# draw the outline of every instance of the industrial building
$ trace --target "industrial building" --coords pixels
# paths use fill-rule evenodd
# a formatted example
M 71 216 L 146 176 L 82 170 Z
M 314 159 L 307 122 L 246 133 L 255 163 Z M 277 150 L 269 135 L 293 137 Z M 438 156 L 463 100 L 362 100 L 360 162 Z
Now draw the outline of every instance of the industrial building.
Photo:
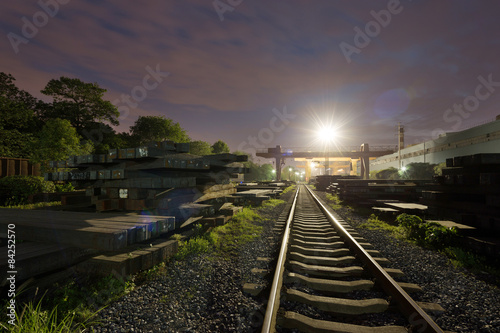
M 500 153 L 500 115 L 494 121 L 458 132 L 445 133 L 439 136 L 438 138 L 403 148 L 391 154 L 379 157 L 370 161 L 370 171 L 376 171 L 391 168 L 400 168 L 412 163 L 423 163 L 438 164 L 446 161 L 447 158 L 452 158 L 456 156 L 463 156 L 481 153 Z M 400 131 L 400 146 L 402 140 Z

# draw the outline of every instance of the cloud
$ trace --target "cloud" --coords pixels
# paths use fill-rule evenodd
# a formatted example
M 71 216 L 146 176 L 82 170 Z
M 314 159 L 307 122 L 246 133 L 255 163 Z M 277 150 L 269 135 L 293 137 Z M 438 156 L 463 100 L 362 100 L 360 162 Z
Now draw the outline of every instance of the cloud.
M 358 1 L 346 2 L 292 0 L 285 3 L 244 1 L 231 12 L 226 12 L 222 23 L 210 2 L 190 1 L 137 3 L 114 0 L 105 2 L 88 1 L 84 2 L 70 1 L 26 44 L 21 44 L 19 53 L 15 54 L 6 37 L 0 44 L 1 70 L 15 75 L 19 86 L 38 97 L 42 97 L 39 92 L 50 79 L 65 76 L 78 77 L 87 82 L 96 82 L 108 90 L 106 98 L 114 100 L 141 84 L 146 72 L 146 66 L 157 66 L 172 74 L 148 94 L 146 98 L 124 119 L 119 129 L 126 130 L 139 115 L 165 114 L 189 129 L 191 136 L 198 139 L 222 136 L 234 146 L 267 124 L 273 108 L 287 106 L 299 115 L 313 109 L 327 115 L 330 105 L 351 114 L 350 131 L 353 140 L 389 142 L 396 139 L 388 129 L 400 120 L 413 129 L 408 134 L 417 137 L 430 127 L 445 126 L 443 112 L 475 88 L 478 76 L 491 74 L 500 82 L 500 74 L 497 56 L 500 46 L 500 38 L 496 36 L 500 23 L 495 16 L 500 6 L 496 3 L 457 1 L 401 1 L 402 11 L 391 19 L 349 65 L 339 47 L 340 42 L 354 43 L 355 27 L 363 28 L 374 19 L 372 12 L 386 9 L 389 2 Z M 8 2 L 3 5 L 1 29 L 5 36 L 12 31 L 21 32 L 23 16 L 29 18 L 41 8 L 37 5 L 20 2 Z M 381 109 L 381 97 L 390 92 L 405 92 L 408 99 L 404 112 L 388 113 Z M 496 116 L 500 94 L 493 94 L 474 115 L 474 122 Z M 292 132 L 301 126 L 293 125 L 278 138 L 300 143 L 300 135 L 295 139 Z M 393 117 L 380 120 L 380 114 Z

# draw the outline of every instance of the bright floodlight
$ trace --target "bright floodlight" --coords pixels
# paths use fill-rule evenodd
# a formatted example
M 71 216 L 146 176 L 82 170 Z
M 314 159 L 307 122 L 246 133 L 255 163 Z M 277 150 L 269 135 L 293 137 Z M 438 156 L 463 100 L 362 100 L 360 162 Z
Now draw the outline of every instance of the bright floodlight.
M 401 169 L 401 171 L 405 172 L 407 169 L 404 165 Z
M 323 127 L 318 130 L 317 135 L 318 139 L 325 143 L 327 143 L 332 142 L 335 138 L 335 132 L 333 128 L 329 127 Z

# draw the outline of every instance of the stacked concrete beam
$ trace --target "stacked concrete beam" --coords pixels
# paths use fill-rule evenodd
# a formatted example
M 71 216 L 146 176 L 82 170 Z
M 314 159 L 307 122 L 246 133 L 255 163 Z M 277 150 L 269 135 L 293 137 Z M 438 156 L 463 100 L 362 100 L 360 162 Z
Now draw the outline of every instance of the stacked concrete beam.
M 158 195 L 169 189 L 178 188 L 193 188 L 197 186 L 211 183 L 220 184 L 227 184 L 232 176 L 247 171 L 240 162 L 246 161 L 248 156 L 239 156 L 232 154 L 221 154 L 202 156 L 188 154 L 189 148 L 189 143 L 175 143 L 171 141 L 154 142 L 144 147 L 120 149 L 110 149 L 107 154 L 102 154 L 74 156 L 65 161 L 52 161 L 50 167 L 63 169 L 67 171 L 52 172 L 45 175 L 46 180 L 78 181 L 88 184 L 93 184 L 87 188 L 87 195 L 92 197 L 91 202 L 96 205 L 97 211 L 116 210 L 136 210 L 157 208 L 160 203 Z
M 447 167 L 442 170 L 443 175 L 440 179 L 441 185 L 439 189 L 423 192 L 421 202 L 429 206 L 431 212 L 439 216 L 451 218 L 462 224 L 473 226 L 492 234 L 500 234 L 500 154 L 476 154 L 474 155 L 460 156 L 448 159 L 446 163 Z

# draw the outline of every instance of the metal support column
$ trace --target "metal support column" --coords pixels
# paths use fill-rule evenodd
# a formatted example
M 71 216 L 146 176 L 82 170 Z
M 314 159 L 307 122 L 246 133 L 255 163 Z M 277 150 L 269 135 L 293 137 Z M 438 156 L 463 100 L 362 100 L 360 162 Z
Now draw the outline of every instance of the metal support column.
M 281 146 L 279 145 L 277 145 L 275 149 L 275 153 L 276 165 L 275 163 L 276 171 L 276 179 L 277 181 L 281 181 L 281 169 L 282 159 Z
M 368 143 L 365 143 L 361 145 L 361 152 L 365 154 L 360 156 L 361 170 L 361 175 L 360 175 L 362 179 L 369 179 L 370 166 L 369 165 L 370 162 L 368 152 L 369 154 L 369 147 Z

